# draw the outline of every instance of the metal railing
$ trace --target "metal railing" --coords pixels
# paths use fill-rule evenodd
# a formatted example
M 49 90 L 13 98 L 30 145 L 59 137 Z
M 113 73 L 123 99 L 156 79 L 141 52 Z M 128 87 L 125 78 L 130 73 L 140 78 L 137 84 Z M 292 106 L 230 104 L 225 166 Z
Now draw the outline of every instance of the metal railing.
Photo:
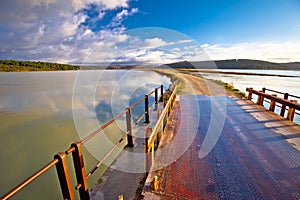
M 163 132 L 168 118 L 173 107 L 174 102 L 176 95 L 176 91 L 177 87 L 176 85 L 172 92 L 171 93 L 171 94 L 166 105 L 159 118 L 156 124 L 152 130 L 150 129 L 146 129 L 145 145 L 146 163 L 146 171 L 149 172 L 150 170 L 151 165 L 154 161 L 155 151 L 155 146 L 158 147 L 160 140 L 160 139 L 159 135 Z
M 134 147 L 132 136 L 132 129 L 136 127 L 143 119 L 146 124 L 150 122 L 149 116 L 149 112 L 152 106 L 158 103 L 159 99 L 158 95 L 158 91 L 160 88 L 160 98 L 162 101 L 164 93 L 163 90 L 163 84 L 152 91 L 144 97 L 126 109 L 121 113 L 106 123 L 86 137 L 78 142 L 74 142 L 69 149 L 64 152 L 60 152 L 55 155 L 53 160 L 46 165 L 31 176 L 19 184 L 14 188 L 5 194 L 0 198 L 1 200 L 5 200 L 10 198 L 24 188 L 43 174 L 51 168 L 55 166 L 60 184 L 63 199 L 74 200 L 75 196 L 70 176 L 69 167 L 67 163 L 67 156 L 72 153 L 73 162 L 77 183 L 75 189 L 79 191 L 80 199 L 89 199 L 89 190 L 87 181 L 93 174 L 114 151 L 127 136 L 127 147 Z M 90 140 L 114 122 L 125 115 L 126 117 L 126 132 L 114 145 L 110 151 L 87 173 L 84 166 L 82 147 L 83 144 Z M 136 122 L 132 123 L 132 109 L 144 101 L 145 103 L 145 109 L 143 113 Z M 153 94 L 155 94 L 153 104 L 149 106 L 149 97 Z
M 300 115 L 300 113 L 295 112 L 300 110 L 300 104 L 296 103 L 299 101 L 295 100 L 290 100 L 287 98 L 291 97 L 300 99 L 300 97 L 298 96 L 285 93 L 270 89 L 265 88 L 261 88 L 263 89 L 259 91 L 252 89 L 254 88 L 248 88 L 245 90 L 249 92 L 248 96 L 248 100 L 252 100 L 252 94 L 256 94 L 258 96 L 256 104 L 263 106 L 263 102 L 267 102 L 271 105 L 269 105 L 269 110 L 273 112 L 275 111 L 275 107 L 277 107 L 281 108 L 280 112 L 280 116 L 284 117 L 285 115 L 286 110 L 288 111 L 287 116 L 286 118 L 291 121 L 295 120 L 294 119 L 294 115 Z M 276 94 L 267 94 L 266 91 L 275 92 Z M 277 94 L 281 94 L 284 96 L 282 98 L 278 97 L 277 96 Z M 276 104 L 279 103 L 280 105 Z
M 264 92 L 268 91 L 283 95 L 283 98 L 287 100 L 288 100 L 289 97 L 296 98 L 300 100 L 300 96 L 293 95 L 288 93 L 284 93 L 279 91 L 274 90 L 265 88 L 262 88 L 263 93 Z M 284 117 L 285 111 L 288 110 L 285 105 L 280 105 L 276 104 L 276 107 L 282 108 L 281 109 L 280 115 L 283 117 Z M 299 112 L 295 112 L 295 114 L 300 116 L 300 113 Z M 271 103 L 266 100 L 265 101 L 269 103 Z

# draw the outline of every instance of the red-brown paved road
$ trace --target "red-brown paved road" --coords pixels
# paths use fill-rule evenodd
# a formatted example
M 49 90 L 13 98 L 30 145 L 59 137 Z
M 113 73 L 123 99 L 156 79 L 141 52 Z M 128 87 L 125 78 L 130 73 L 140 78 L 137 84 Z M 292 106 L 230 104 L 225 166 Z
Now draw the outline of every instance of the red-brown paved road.
M 284 119 L 275 118 L 262 121 L 255 119 L 252 115 L 259 115 L 263 110 L 254 107 L 246 110 L 232 98 L 228 97 L 214 97 L 213 104 L 210 96 L 195 95 L 183 95 L 180 99 L 180 109 L 181 115 L 177 120 L 177 125 L 180 124 L 176 129 L 173 147 L 170 159 L 177 160 L 164 169 L 164 185 L 159 193 L 153 192 L 150 196 L 146 194 L 145 199 L 149 199 L 154 198 L 153 193 L 157 199 L 281 199 L 283 200 L 294 199 L 300 200 L 300 152 L 286 141 L 286 137 L 274 132 L 272 129 L 265 126 L 266 123 L 278 123 L 278 128 Z M 215 145 L 205 158 L 199 158 L 199 152 L 203 144 L 205 136 L 208 131 L 209 127 L 214 131 L 218 131 L 218 126 L 222 126 L 220 134 L 214 133 L 215 135 L 206 141 L 213 144 L 215 139 L 217 141 Z M 177 158 L 178 150 L 188 141 L 192 141 L 187 150 L 180 158 Z M 218 113 L 225 113 L 224 122 L 220 116 L 215 116 Z M 289 137 L 300 138 L 300 131 Z M 195 129 L 193 120 L 198 117 L 198 125 Z M 197 104 L 191 105 L 192 101 L 195 102 L 195 96 Z M 244 102 L 248 107 L 248 102 Z M 296 130 L 300 130 L 298 126 Z

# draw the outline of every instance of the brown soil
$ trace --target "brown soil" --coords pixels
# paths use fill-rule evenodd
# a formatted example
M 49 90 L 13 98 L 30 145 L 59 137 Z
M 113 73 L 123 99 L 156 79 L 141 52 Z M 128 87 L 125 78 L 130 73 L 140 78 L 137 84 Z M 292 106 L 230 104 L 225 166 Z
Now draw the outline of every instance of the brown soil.
M 227 96 L 242 97 L 241 95 L 229 90 L 226 90 L 223 85 L 220 85 L 212 81 L 199 77 L 189 74 L 182 73 L 178 73 L 175 75 L 180 75 L 184 80 L 184 92 L 182 93 L 193 94 L 198 94 L 214 96 Z
M 219 70 L 199 69 L 201 70 L 197 69 L 178 69 L 178 71 L 183 72 L 190 72 L 192 73 L 197 72 L 210 73 L 225 74 L 242 75 L 247 75 L 264 76 L 269 76 L 286 77 L 297 77 L 299 76 L 287 75 L 282 75 L 272 74 L 258 73 L 244 72 L 240 72 L 224 71 Z
M 190 74 L 189 72 L 166 69 L 155 69 L 154 71 L 161 74 L 168 76 L 174 81 L 179 80 L 180 83 L 178 85 L 179 89 L 177 88 L 179 92 L 179 94 L 198 94 L 214 96 L 227 96 L 238 97 L 240 98 L 244 96 L 228 89 L 225 89 L 224 86 L 212 81 L 203 78 L 193 74 Z

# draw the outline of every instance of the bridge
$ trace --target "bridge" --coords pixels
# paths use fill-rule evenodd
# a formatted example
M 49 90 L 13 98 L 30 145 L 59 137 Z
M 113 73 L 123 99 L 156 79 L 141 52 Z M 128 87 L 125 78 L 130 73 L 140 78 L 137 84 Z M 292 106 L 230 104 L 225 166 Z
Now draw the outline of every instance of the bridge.
M 248 88 L 248 99 L 242 98 L 226 90 L 223 94 L 221 86 L 190 75 L 184 74 L 187 82 L 192 88 L 185 87 L 185 92 L 178 95 L 176 86 L 172 88 L 167 92 L 163 91 L 163 86 L 157 87 L 143 98 L 79 142 L 75 142 L 67 150 L 57 153 L 51 161 L 27 179 L 5 194 L 0 199 L 9 199 L 52 167 L 56 167 L 63 199 L 132 199 L 140 178 L 146 173 L 146 181 L 144 185 L 142 194 L 144 199 L 300 199 L 300 126 L 292 121 L 295 115 L 299 115 L 300 105 L 294 100 L 289 101 L 289 97 L 298 98 L 300 97 L 264 88 L 260 91 Z M 88 171 L 85 167 L 81 148 L 84 143 L 90 140 L 115 121 L 124 117 L 127 129 L 125 133 L 106 156 Z M 107 170 L 105 181 L 99 186 L 90 191 L 93 186 L 89 186 L 87 181 L 122 142 L 126 142 L 127 146 L 118 157 L 113 165 L 121 168 L 121 170 Z M 66 160 L 67 156 L 72 156 L 77 181 L 75 186 L 70 179 L 71 174 Z M 144 104 L 144 112 L 135 122 L 132 118 L 132 110 L 139 104 Z M 279 115 L 273 112 L 280 109 Z M 276 92 L 278 95 L 266 93 Z M 168 100 L 162 103 L 166 96 Z M 283 94 L 282 99 L 278 94 Z M 208 88 L 214 88 L 210 92 Z M 152 95 L 153 101 L 149 101 Z M 264 108 L 265 103 L 268 107 Z M 257 98 L 253 99 L 256 94 Z

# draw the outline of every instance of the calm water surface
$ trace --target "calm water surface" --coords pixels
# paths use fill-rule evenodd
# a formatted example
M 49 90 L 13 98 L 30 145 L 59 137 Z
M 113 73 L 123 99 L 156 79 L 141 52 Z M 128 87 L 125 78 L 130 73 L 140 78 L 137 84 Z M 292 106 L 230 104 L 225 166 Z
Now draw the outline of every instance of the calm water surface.
M 0 119 L 1 123 L 0 130 L 0 196 L 15 186 L 51 160 L 57 152 L 66 150 L 72 142 L 78 141 L 84 136 L 82 132 L 87 130 L 86 135 L 102 124 L 121 112 L 127 107 L 138 99 L 142 97 L 154 88 L 163 83 L 166 88 L 170 83 L 170 79 L 152 72 L 134 71 L 102 71 L 84 71 L 77 72 L 73 71 L 51 72 L 0 73 Z M 53 168 L 11 199 L 62 199 L 56 173 L 55 168 Z M 84 149 L 87 172 L 91 169 L 98 160 Z M 104 168 L 89 180 L 90 186 L 96 182 Z M 121 134 L 114 134 L 99 140 L 104 142 L 108 137 L 112 142 L 117 139 Z M 69 158 L 69 164 L 72 175 L 73 163 Z M 73 115 L 82 121 L 74 123 Z M 123 127 L 118 126 L 115 130 L 121 131 Z M 103 157 L 107 149 L 98 155 Z M 106 146 L 100 142 L 97 146 Z M 72 177 L 73 185 L 76 178 Z M 81 113 L 80 118 L 77 113 Z
M 246 75 L 226 74 L 204 73 L 200 73 L 203 77 L 216 80 L 220 80 L 227 83 L 233 83 L 234 87 L 247 94 L 245 89 L 248 87 L 252 87 L 257 90 L 261 90 L 264 87 L 270 89 L 276 90 L 282 92 L 286 92 L 293 95 L 300 96 L 300 71 L 276 70 L 231 70 L 221 70 L 219 71 L 232 72 L 257 73 L 264 74 L 281 75 L 294 76 L 292 77 L 266 76 Z M 295 114 L 295 122 L 300 123 L 300 116 Z M 256 94 L 252 96 L 256 99 Z M 279 97 L 284 96 L 278 94 Z M 300 99 L 296 99 L 299 103 Z M 277 108 L 277 112 L 279 112 L 279 108 Z M 296 98 L 291 97 L 290 99 L 294 99 Z

